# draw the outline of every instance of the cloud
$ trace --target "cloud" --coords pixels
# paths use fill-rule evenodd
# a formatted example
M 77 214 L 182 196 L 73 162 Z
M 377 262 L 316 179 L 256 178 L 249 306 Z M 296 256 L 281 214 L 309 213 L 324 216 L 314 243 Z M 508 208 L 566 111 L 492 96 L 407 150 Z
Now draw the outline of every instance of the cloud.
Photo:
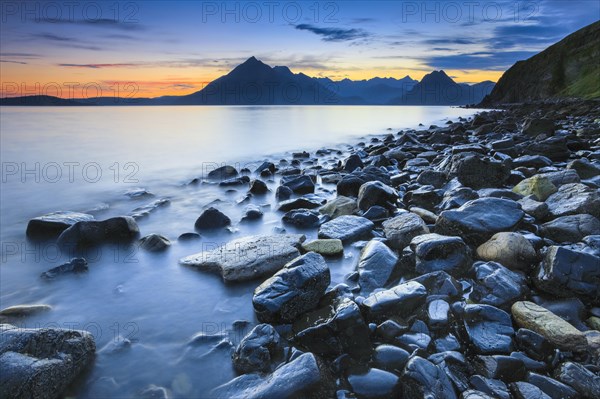
M 63 67 L 82 68 L 99 69 L 103 68 L 107 68 L 134 67 L 139 65 L 137 64 L 130 63 L 100 64 L 78 64 L 62 63 L 64 64 L 59 64 L 57 65 Z
M 503 52 L 477 52 L 452 55 L 422 57 L 421 60 L 433 69 L 442 69 L 463 70 L 475 69 L 490 70 L 506 70 L 517 61 L 526 59 L 536 54 L 536 51 L 507 51 Z
M 0 52 L 0 57 L 11 57 L 30 58 L 40 58 L 39 54 L 32 53 L 12 52 Z
M 545 47 L 556 42 L 570 33 L 569 28 L 563 25 L 557 24 L 546 24 L 542 25 L 536 24 L 510 24 L 496 27 L 493 31 L 493 36 L 491 39 L 491 45 L 494 47 L 508 48 L 517 47 L 525 48 L 533 46 L 537 48 L 541 47 Z
M 441 38 L 437 39 L 428 39 L 423 41 L 424 44 L 431 45 L 445 45 L 454 44 L 463 45 L 476 44 L 477 42 L 476 40 L 460 38 Z
M 9 60 L 0 60 L 0 62 L 5 63 L 10 63 L 26 65 L 27 63 L 28 62 L 24 62 Z
M 57 24 L 79 26 L 93 27 L 129 31 L 141 31 L 146 30 L 146 26 L 141 24 L 136 21 L 127 22 L 106 18 L 100 18 L 98 19 L 85 19 L 81 20 L 69 19 L 45 19 L 35 20 L 39 23 L 52 24 Z
M 362 39 L 366 38 L 371 35 L 365 31 L 361 29 L 357 29 L 329 28 L 320 28 L 313 25 L 307 24 L 299 24 L 294 26 L 298 30 L 304 30 L 309 31 L 319 36 L 321 36 L 323 41 L 333 42 L 352 41 L 358 39 Z
M 62 47 L 76 48 L 81 49 L 99 51 L 103 49 L 99 46 L 93 45 L 75 38 L 53 34 L 54 33 L 36 33 L 31 35 L 33 38 L 50 42 Z

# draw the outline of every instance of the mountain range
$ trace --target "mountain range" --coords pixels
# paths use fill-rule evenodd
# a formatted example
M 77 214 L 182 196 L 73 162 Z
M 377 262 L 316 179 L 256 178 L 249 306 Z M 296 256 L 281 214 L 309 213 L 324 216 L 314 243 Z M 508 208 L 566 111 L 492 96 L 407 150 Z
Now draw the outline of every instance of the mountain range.
M 270 66 L 253 57 L 251 57 L 227 74 L 218 78 L 199 91 L 184 96 L 165 96 L 153 98 L 117 99 L 110 97 L 100 97 L 68 100 L 49 96 L 33 96 L 6 98 L 0 99 L 0 105 L 462 105 L 479 103 L 494 88 L 494 82 L 487 81 L 472 85 L 454 82 L 444 71 L 434 71 L 424 76 L 420 82 L 407 76 L 400 79 L 378 77 L 367 80 L 354 81 L 349 79 L 334 81 L 328 78 L 314 78 L 301 73 L 294 73 L 286 66 Z

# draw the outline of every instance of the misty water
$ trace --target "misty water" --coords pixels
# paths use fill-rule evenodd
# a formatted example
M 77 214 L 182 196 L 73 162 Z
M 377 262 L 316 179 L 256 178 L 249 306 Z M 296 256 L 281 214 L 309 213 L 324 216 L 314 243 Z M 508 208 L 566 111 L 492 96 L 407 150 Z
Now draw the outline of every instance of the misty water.
M 249 201 L 265 208 L 264 220 L 253 223 L 239 223 L 245 205 L 236 202 L 244 197 L 246 189 L 229 190 L 210 184 L 186 185 L 191 180 L 223 164 L 254 168 L 264 160 L 291 159 L 290 152 L 334 147 L 348 154 L 350 144 L 406 128 L 418 128 L 418 123 L 441 125 L 460 116 L 470 116 L 476 111 L 449 107 L 418 106 L 392 107 L 342 106 L 220 107 L 185 106 L 173 107 L 0 107 L 0 141 L 2 166 L 0 235 L 2 244 L 0 271 L 0 308 L 22 304 L 50 304 L 53 310 L 17 321 L 19 327 L 58 327 L 89 330 L 96 338 L 97 356 L 92 368 L 70 389 L 79 397 L 131 397 L 151 384 L 169 387 L 176 397 L 206 397 L 208 390 L 235 377 L 230 360 L 230 346 L 218 343 L 226 336 L 235 346 L 256 321 L 251 303 L 253 289 L 263 280 L 226 286 L 219 277 L 178 265 L 180 258 L 249 234 L 270 233 L 282 222 L 273 193 Z M 29 219 L 55 210 L 90 212 L 99 220 L 126 213 L 160 198 L 170 198 L 170 203 L 138 221 L 142 236 L 156 232 L 169 238 L 173 245 L 163 254 L 146 253 L 135 246 L 105 247 L 87 251 L 90 272 L 79 275 L 66 275 L 49 282 L 41 279 L 39 274 L 69 260 L 71 255 L 59 252 L 53 242 L 37 243 L 26 240 L 25 231 Z M 201 241 L 177 242 L 179 234 L 194 231 L 194 221 L 208 204 L 214 204 L 232 219 L 232 230 L 202 235 Z M 344 258 L 328 261 L 334 286 L 355 268 L 359 249 L 347 245 Z M 151 198 L 131 199 L 124 193 L 141 186 L 155 195 Z M 299 230 L 285 226 L 288 232 L 303 232 L 308 239 L 316 238 L 317 229 Z M 316 192 L 333 194 L 334 185 L 321 185 Z M 189 342 L 198 333 L 218 336 Z M 245 327 L 233 329 L 234 321 L 250 321 Z M 133 344 L 124 347 L 116 337 L 129 339 Z M 267 183 L 274 193 L 278 181 Z

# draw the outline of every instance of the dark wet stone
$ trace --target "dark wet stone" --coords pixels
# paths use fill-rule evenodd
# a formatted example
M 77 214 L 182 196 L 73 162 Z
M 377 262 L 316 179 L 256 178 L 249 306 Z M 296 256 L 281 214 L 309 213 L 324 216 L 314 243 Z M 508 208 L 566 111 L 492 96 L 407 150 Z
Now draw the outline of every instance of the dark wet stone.
M 570 250 L 562 247 L 552 246 L 547 251 L 544 259 L 533 278 L 535 285 L 540 289 L 546 292 L 562 297 L 567 297 L 576 295 L 596 303 L 600 300 L 600 269 L 598 266 L 600 263 L 600 258 L 586 253 Z
M 327 215 L 333 219 L 341 216 L 354 214 L 358 209 L 356 200 L 352 198 L 347 197 L 343 196 L 339 196 L 329 201 L 319 209 L 320 213 Z
M 329 397 L 333 397 L 334 386 L 324 365 L 320 363 L 312 353 L 305 353 L 281 366 L 271 374 L 264 376 L 260 374 L 245 374 L 236 378 L 231 381 L 216 388 L 211 391 L 209 397 L 217 399 L 248 399 L 271 398 L 285 399 L 302 398 L 313 399 Z
M 575 170 L 565 169 L 559 171 L 545 172 L 540 175 L 548 178 L 557 188 L 565 184 L 579 183 L 580 181 L 579 176 Z
M 527 370 L 532 371 L 544 372 L 549 366 L 544 362 L 535 360 L 525 354 L 525 353 L 516 351 L 518 352 L 511 352 L 510 356 L 517 359 L 522 360 Z
M 476 352 L 482 354 L 505 353 L 509 353 L 513 350 L 512 340 L 514 332 L 510 315 L 502 310 L 490 305 L 467 305 L 464 309 L 464 325 L 470 341 Z
M 165 237 L 161 235 L 157 234 L 151 234 L 140 239 L 140 247 L 150 252 L 160 252 L 166 250 L 171 244 L 169 240 Z
M 575 297 L 567 298 L 557 298 L 555 296 L 548 299 L 538 296 L 533 296 L 532 301 L 542 307 L 547 309 L 553 313 L 571 324 L 581 331 L 585 331 L 587 328 L 583 322 L 588 312 L 587 308 L 580 299 Z
M 534 137 L 543 134 L 550 136 L 554 135 L 555 128 L 554 121 L 550 119 L 544 118 L 527 118 L 524 123 L 521 132 L 526 135 Z
M 392 250 L 379 240 L 371 240 L 362 250 L 357 268 L 359 275 L 358 283 L 361 289 L 361 294 L 366 296 L 378 288 L 382 288 L 396 276 L 397 272 L 396 268 L 398 261 L 398 256 Z
M 294 342 L 302 348 L 319 355 L 327 357 L 335 357 L 346 353 L 358 359 L 364 359 L 369 357 L 372 350 L 369 335 L 369 329 L 364 320 L 358 307 L 355 302 L 348 298 L 333 299 L 324 306 L 318 309 L 299 316 L 293 324 Z
M 401 376 L 403 388 L 403 397 L 408 398 L 440 398 L 455 399 L 457 396 L 451 381 L 441 367 L 435 365 L 431 362 L 419 356 L 414 356 L 408 362 Z
M 421 349 L 422 350 L 427 350 L 431 342 L 431 338 L 429 330 L 427 326 L 424 322 L 420 320 L 416 320 L 408 331 L 397 337 L 394 342 L 412 351 Z
M 449 319 L 449 312 L 450 308 L 448 303 L 445 300 L 439 299 L 433 300 L 427 305 L 428 324 L 431 329 L 436 330 L 443 329 L 448 325 Z
M 361 170 L 357 170 L 343 177 L 341 181 L 337 185 L 337 191 L 338 195 L 344 196 L 357 197 L 360 187 L 365 183 L 371 181 L 379 181 L 387 185 L 390 185 L 390 178 L 388 174 L 377 167 L 369 166 Z
M 283 201 L 287 200 L 292 196 L 293 192 L 289 187 L 285 186 L 279 186 L 276 191 L 276 197 L 278 201 Z
M 546 361 L 554 354 L 555 348 L 545 337 L 532 330 L 524 328 L 521 328 L 516 331 L 515 340 L 517 346 L 531 357 L 537 360 Z
M 470 390 L 465 391 L 461 394 L 460 399 L 497 399 L 483 392 L 476 390 L 468 389 Z
M 489 198 L 481 198 L 466 203 L 456 210 L 450 210 L 442 212 L 439 216 L 435 226 L 435 232 L 440 234 L 449 235 L 456 235 L 462 237 L 467 243 L 479 245 L 491 238 L 495 233 L 513 230 L 523 217 L 524 213 L 520 208 L 519 204 L 513 201 L 505 199 Z
M 362 216 L 374 222 L 380 222 L 385 220 L 389 218 L 389 211 L 385 208 L 381 206 L 376 205 L 371 207 L 362 215 Z
M 446 182 L 447 176 L 444 172 L 432 170 L 427 170 L 420 173 L 416 180 L 418 184 L 425 185 L 430 185 L 436 188 L 441 188 Z
M 61 211 L 63 212 L 54 212 L 31 219 L 28 223 L 26 234 L 28 238 L 35 239 L 44 239 L 53 238 L 59 236 L 62 232 L 76 223 L 82 221 L 94 221 L 94 216 L 87 214 L 75 212 Z
M 467 187 L 458 187 L 460 188 L 453 189 L 445 193 L 441 203 L 437 206 L 441 210 L 448 210 L 460 207 L 469 201 L 479 198 L 478 193 L 472 189 Z
M 269 190 L 268 187 L 264 181 L 258 179 L 254 179 L 250 184 L 249 192 L 256 195 L 266 194 Z
M 378 181 L 372 181 L 364 184 L 360 187 L 358 195 L 358 206 L 360 210 L 367 211 L 371 206 L 377 205 L 391 209 L 395 209 L 395 204 L 398 199 L 398 195 L 395 189 Z
M 600 232 L 600 221 L 594 216 L 587 214 L 580 214 L 576 215 L 572 215 L 559 217 L 540 226 L 540 234 L 556 242 L 579 242 L 585 237 Z
M 502 381 L 496 379 L 486 378 L 480 375 L 473 375 L 470 379 L 470 384 L 478 390 L 499 399 L 510 399 L 511 396 L 507 385 Z
M 317 208 L 321 206 L 323 202 L 321 200 L 313 199 L 305 197 L 300 197 L 293 199 L 287 200 L 280 203 L 278 210 L 285 212 L 297 209 L 313 209 Z
M 200 234 L 191 232 L 185 232 L 187 233 L 183 233 L 178 237 L 178 241 L 185 242 L 198 240 L 201 238 Z
M 242 218 L 243 221 L 252 221 L 257 220 L 262 218 L 264 214 L 262 210 L 258 206 L 251 204 L 246 206 L 244 210 L 244 214 Z
M 438 271 L 445 271 L 452 275 L 458 276 L 464 273 L 469 267 L 471 262 L 470 251 L 462 239 L 458 237 L 443 236 L 438 234 L 423 234 L 412 239 L 410 246 L 416 256 L 416 273 L 423 274 Z
M 512 200 L 517 201 L 523 198 L 523 195 L 516 193 L 509 189 L 495 188 L 488 188 L 484 189 L 479 189 L 477 192 L 480 198 L 492 197 L 493 198 L 504 198 Z
M 166 206 L 170 204 L 170 200 L 167 198 L 160 198 L 144 205 L 137 207 L 130 212 L 129 215 L 130 216 L 137 220 L 148 216 L 152 212 L 162 207 Z
M 360 374 L 350 374 L 347 378 L 349 384 L 352 390 L 358 397 L 366 399 L 382 399 L 396 397 L 399 393 L 401 388 L 399 382 L 399 377 L 393 373 L 375 368 L 370 368 L 366 373 Z
M 250 180 L 251 179 L 247 176 L 240 176 L 242 177 L 237 177 L 225 180 L 220 182 L 219 185 L 220 186 L 224 187 L 237 186 L 245 185 L 249 184 Z
M 403 283 L 387 290 L 376 292 L 365 299 L 362 305 L 369 321 L 381 321 L 393 315 L 406 316 L 413 313 L 413 311 L 425 303 L 427 292 L 426 288 L 422 284 L 412 281 L 411 282 Z
M 593 163 L 584 158 L 580 158 L 570 162 L 567 166 L 567 169 L 571 169 L 575 170 L 581 179 L 588 179 L 593 178 L 600 175 L 600 166 L 597 165 L 597 163 Z
M 544 156 L 540 155 L 525 155 L 512 160 L 513 167 L 527 167 L 540 168 L 552 165 L 552 161 L 548 158 Z
M 134 240 L 139 236 L 139 229 L 137 224 L 133 218 L 128 216 L 120 216 L 101 221 L 81 221 L 76 223 L 61 233 L 57 241 L 58 246 L 63 249 L 74 249 L 98 245 L 106 243 L 129 243 Z
M 283 341 L 275 329 L 270 324 L 259 324 L 250 331 L 250 333 L 244 337 L 235 351 L 232 356 L 233 365 L 238 373 L 268 372 L 273 370 L 283 358 L 284 345 Z
M 440 271 L 436 272 L 428 273 L 408 281 L 415 281 L 425 286 L 429 295 L 451 298 L 457 298 L 461 296 L 463 291 L 461 285 L 454 278 L 444 271 Z
M 468 377 L 472 372 L 467 360 L 462 353 L 456 352 L 445 352 L 433 354 L 427 359 L 442 369 L 450 379 L 457 391 L 463 392 L 470 387 Z
M 453 334 L 448 334 L 447 336 L 434 340 L 434 344 L 436 352 L 455 351 L 462 351 L 461 344 Z
M 282 221 L 285 223 L 294 225 L 300 228 L 317 228 L 320 224 L 320 216 L 319 212 L 313 210 L 305 209 L 295 209 L 288 212 L 282 217 Z
M 528 294 L 527 280 L 525 276 L 519 273 L 512 271 L 498 263 L 494 262 L 476 262 L 473 266 L 474 279 L 475 283 L 471 294 L 471 298 L 478 303 L 490 305 L 498 307 L 506 307 Z
M 505 382 L 510 382 L 522 380 L 525 378 L 527 371 L 522 361 L 509 356 L 501 355 L 492 355 L 488 356 L 484 355 L 478 355 L 474 358 L 473 365 L 475 372 L 491 379 L 499 379 Z
M 264 161 L 254 172 L 254 173 L 259 174 L 263 172 L 264 171 L 269 171 L 271 175 L 272 174 L 275 173 L 276 168 L 274 163 L 268 161 Z
M 540 202 L 536 200 L 531 196 L 522 199 L 518 201 L 521 206 L 522 210 L 526 213 L 538 219 L 543 220 L 547 215 L 549 211 L 548 206 L 545 202 Z
M 45 279 L 52 279 L 64 274 L 76 273 L 82 273 L 88 271 L 88 264 L 85 258 L 74 258 L 66 263 L 51 269 L 41 274 L 41 277 Z
M 600 196 L 596 191 L 580 183 L 564 184 L 559 188 L 557 192 L 553 194 L 546 200 L 549 210 L 550 215 L 554 218 L 570 215 L 579 214 L 589 214 L 596 217 L 600 217 Z
M 384 233 L 388 240 L 390 247 L 401 250 L 409 244 L 413 238 L 420 235 L 429 233 L 429 230 L 423 220 L 416 214 L 409 212 L 404 212 L 397 216 L 388 220 L 383 223 Z
M 353 154 L 344 160 L 344 164 L 343 167 L 346 172 L 352 172 L 356 169 L 359 168 L 363 168 L 364 166 L 362 159 L 357 154 Z
M 531 384 L 535 385 L 548 395 L 551 399 L 574 399 L 578 397 L 578 393 L 571 387 L 556 380 L 546 376 L 529 372 L 526 381 Z
M 410 353 L 403 349 L 393 345 L 384 344 L 376 346 L 373 356 L 373 365 L 379 368 L 396 373 L 402 371 L 410 356 Z
M 32 329 L 20 328 L 7 324 L 0 324 L 0 331 L 0 387 L 3 397 L 14 398 L 51 398 L 62 397 L 67 388 L 87 367 L 93 361 L 96 347 L 93 336 L 88 332 L 69 329 L 48 328 L 40 329 Z
M 580 364 L 572 362 L 567 362 L 560 365 L 554 372 L 554 377 L 560 381 L 572 387 L 581 395 L 585 398 L 589 399 L 600 398 L 600 376 L 597 375 L 588 370 Z
M 415 206 L 420 207 L 426 209 L 430 211 L 434 211 L 442 199 L 443 197 L 442 190 L 437 190 L 432 186 L 422 186 L 415 190 L 408 191 L 402 200 L 409 206 Z
M 253 305 L 258 318 L 262 322 L 293 322 L 298 315 L 315 308 L 330 282 L 330 275 L 329 268 L 322 256 L 312 251 L 293 260 L 255 289 L 253 299 Z
M 199 216 L 195 223 L 195 228 L 198 230 L 207 230 L 216 229 L 228 226 L 231 224 L 230 218 L 217 209 L 213 207 L 209 207 Z
M 566 139 L 563 137 L 550 137 L 543 140 L 534 142 L 527 142 L 523 144 L 525 151 L 532 155 L 543 155 L 555 162 L 559 162 L 567 160 L 571 153 L 567 145 Z
M 319 238 L 334 239 L 339 239 L 343 242 L 346 243 L 358 240 L 362 238 L 367 238 L 371 236 L 374 225 L 371 221 L 363 217 L 351 215 L 343 215 L 321 225 L 318 235 Z
M 283 176 L 281 180 L 281 185 L 289 187 L 294 193 L 299 194 L 303 194 L 314 193 L 315 185 L 313 181 L 310 176 L 306 175 L 292 175 L 290 176 Z
M 455 177 L 464 185 L 476 189 L 488 187 L 502 187 L 510 175 L 510 169 L 505 164 L 469 152 L 457 154 L 452 156 L 449 167 L 447 171 L 450 178 Z
M 307 159 L 310 157 L 310 153 L 306 152 L 307 151 L 304 151 L 300 152 L 296 152 L 292 154 L 292 157 L 295 159 Z
M 224 180 L 232 178 L 238 176 L 238 172 L 233 166 L 227 165 L 215 169 L 211 171 L 207 174 L 208 179 L 215 180 Z

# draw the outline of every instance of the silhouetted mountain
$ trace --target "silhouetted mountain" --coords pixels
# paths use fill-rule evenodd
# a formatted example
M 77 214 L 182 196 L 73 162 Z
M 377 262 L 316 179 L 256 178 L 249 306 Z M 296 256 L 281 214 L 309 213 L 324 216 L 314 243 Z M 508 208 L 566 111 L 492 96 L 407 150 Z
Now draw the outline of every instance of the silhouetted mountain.
M 334 81 L 328 78 L 317 78 L 317 80 L 327 88 L 341 97 L 348 98 L 352 97 L 361 99 L 365 104 L 386 104 L 396 97 L 397 97 L 413 88 L 418 81 L 414 80 L 408 76 L 401 79 L 387 78 L 380 78 L 378 77 L 366 80 L 353 81 L 349 79 L 344 79 L 340 81 Z
M 0 105 L 21 106 L 78 106 L 87 105 L 77 100 L 73 100 L 60 98 L 54 96 L 40 95 L 31 95 L 33 96 L 10 97 L 4 98 L 0 98 Z
M 532 57 L 524 61 L 519 61 L 504 73 L 491 93 L 484 101 L 483 105 L 492 105 L 504 103 L 519 103 L 545 99 L 549 98 L 574 97 L 591 99 L 600 97 L 600 20 L 577 31 Z

